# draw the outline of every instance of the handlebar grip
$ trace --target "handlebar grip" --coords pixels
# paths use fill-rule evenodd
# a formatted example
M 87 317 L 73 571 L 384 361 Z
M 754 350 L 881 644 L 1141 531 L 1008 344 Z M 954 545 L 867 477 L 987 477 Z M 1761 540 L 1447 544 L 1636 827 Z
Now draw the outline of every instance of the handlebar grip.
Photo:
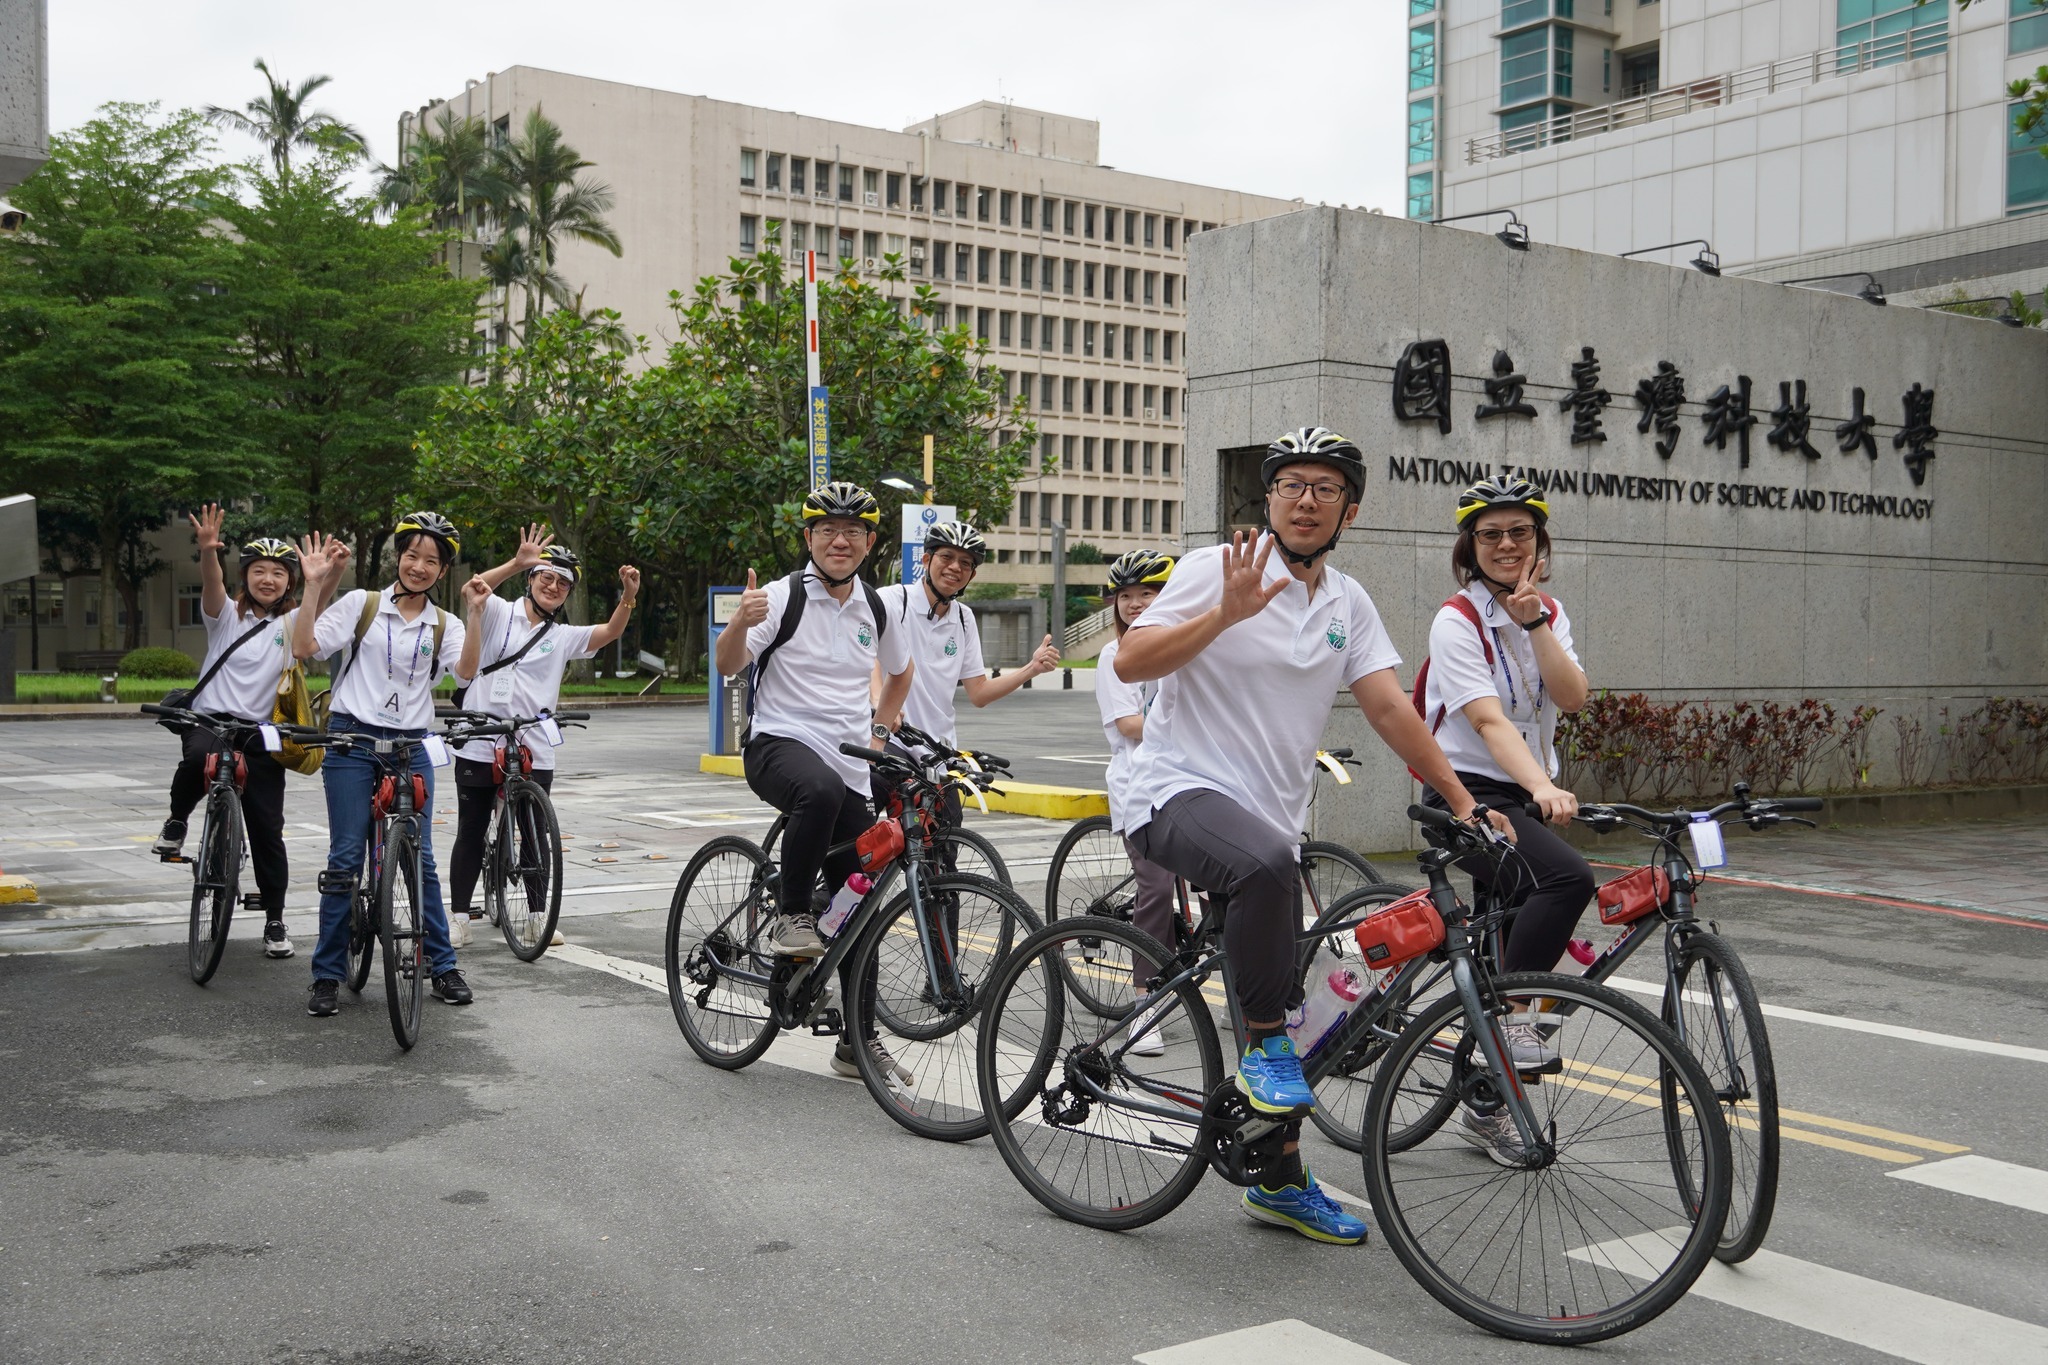
M 584 711 L 565 711 L 552 713 L 552 718 L 558 721 L 588 721 L 591 717 L 591 713 Z
M 1331 758 L 1340 761 L 1350 760 L 1354 755 L 1354 749 L 1350 747 L 1328 749 L 1324 752 Z
M 838 750 L 843 754 L 861 759 L 871 763 L 889 761 L 891 756 L 881 751 L 849 743 L 842 743 Z
M 1822 798 L 1812 797 L 1794 797 L 1773 800 L 1770 804 L 1778 811 L 1787 812 L 1809 811 L 1814 812 L 1823 811 L 1825 803 Z
M 1409 819 L 1418 823 L 1439 827 L 1448 827 L 1458 823 L 1449 812 L 1412 803 L 1406 812 Z
M 178 708 L 168 707 L 159 704 L 149 703 L 143 703 L 139 709 L 144 714 L 166 716 L 176 716 L 186 714 Z

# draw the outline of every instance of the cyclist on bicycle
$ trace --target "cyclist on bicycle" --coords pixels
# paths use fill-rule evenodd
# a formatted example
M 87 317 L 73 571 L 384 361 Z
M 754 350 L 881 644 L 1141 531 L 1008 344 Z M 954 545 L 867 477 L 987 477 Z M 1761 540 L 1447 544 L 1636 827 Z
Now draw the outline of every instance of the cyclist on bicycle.
M 382 592 L 350 591 L 318 615 L 300 613 L 293 645 L 299 659 L 328 658 L 345 653 L 330 690 L 330 730 L 395 739 L 425 737 L 433 720 L 432 691 L 442 671 L 455 671 L 466 643 L 463 623 L 427 599 L 460 553 L 460 538 L 452 523 L 438 513 L 423 510 L 399 518 L 391 539 L 398 560 L 395 582 Z M 371 754 L 330 750 L 322 765 L 330 838 L 327 868 L 339 878 L 362 876 L 376 784 L 382 771 Z M 424 940 L 435 995 L 450 1004 L 470 1004 L 473 994 L 457 967 L 431 844 L 431 818 L 419 822 Z M 345 892 L 323 892 L 308 1014 L 332 1016 L 338 1008 L 338 988 L 346 972 L 351 896 Z M 346 568 L 346 547 L 328 558 L 316 581 L 322 595 Z M 433 802 L 434 768 L 424 748 L 414 748 L 413 771 L 425 778 L 429 810 Z M 308 565 L 309 593 L 316 585 L 315 569 Z
M 513 559 L 475 575 L 463 587 L 468 632 L 455 676 L 471 679 L 462 703 L 466 709 L 503 718 L 544 715 L 557 707 L 567 663 L 592 657 L 623 635 L 641 583 L 638 568 L 621 566 L 619 602 L 604 625 L 576 627 L 559 619 L 581 570 L 580 557 L 534 525 L 526 529 Z M 493 765 L 496 747 L 505 740 L 475 739 L 457 749 L 454 765 L 458 804 L 458 828 L 451 852 L 452 940 L 456 947 L 467 945 L 475 912 L 471 908 L 496 793 Z M 544 790 L 550 790 L 556 763 L 553 745 L 531 726 L 516 738 L 532 753 L 527 776 Z M 500 584 L 523 571 L 527 593 L 516 603 L 494 595 Z
M 1596 885 L 1584 857 L 1522 808 L 1534 802 L 1551 822 L 1567 824 L 1579 808 L 1573 794 L 1556 786 L 1555 733 L 1560 712 L 1576 712 L 1588 697 L 1588 683 L 1573 648 L 1570 620 L 1557 602 L 1540 591 L 1550 562 L 1549 507 L 1536 485 L 1511 475 L 1482 480 L 1458 495 L 1452 567 L 1461 591 L 1438 611 L 1431 625 L 1424 712 L 1463 789 L 1507 816 L 1516 828 L 1518 857 L 1506 867 L 1503 894 L 1522 897 L 1500 967 L 1508 972 L 1553 970 Z M 1503 1027 L 1517 1065 L 1535 1068 L 1553 1065 L 1558 1055 L 1526 1019 Z M 1499 1112 L 1490 1118 L 1466 1109 L 1463 1132 L 1476 1145 L 1520 1151 L 1519 1137 Z M 1492 886 L 1494 870 L 1481 859 L 1470 859 L 1464 866 L 1481 886 Z M 1423 802 L 1440 807 L 1446 804 L 1432 784 L 1424 789 Z
M 1133 867 L 1135 895 L 1132 917 L 1134 925 L 1166 946 L 1174 944 L 1175 874 L 1139 855 L 1128 836 L 1134 796 L 1129 785 L 1133 754 L 1144 739 L 1145 718 L 1158 693 L 1158 682 L 1127 683 L 1116 674 L 1114 664 L 1122 640 L 1131 625 L 1157 597 L 1173 572 L 1175 560 L 1163 552 L 1135 549 L 1122 555 L 1108 567 L 1103 596 L 1114 609 L 1113 620 L 1118 638 L 1104 646 L 1097 660 L 1096 699 L 1112 756 L 1105 776 L 1112 833 L 1122 836 Z M 1142 1011 L 1134 1020 L 1130 1052 L 1145 1056 L 1163 1055 L 1166 1047 L 1160 1030 L 1147 1027 L 1156 1011 Z M 1140 960 L 1132 965 L 1140 991 L 1162 965 Z
M 859 868 L 853 852 L 829 856 L 830 847 L 853 839 L 876 822 L 868 803 L 869 764 L 840 752 L 842 742 L 874 747 L 889 740 L 911 686 L 912 661 L 907 629 L 891 628 L 875 589 L 856 578 L 876 539 L 881 509 L 870 491 L 846 480 L 812 489 L 802 503 L 806 563 L 794 574 L 761 587 L 752 569 L 735 615 L 716 643 L 715 664 L 723 676 L 734 676 L 754 663 L 753 716 L 742 754 L 749 789 L 787 816 L 774 899 L 779 913 L 769 939 L 777 954 L 815 958 L 826 951 L 815 926 L 819 909 Z M 850 1041 L 842 1035 L 832 1062 L 841 1075 L 858 1075 Z M 866 1043 L 906 1085 L 912 1081 L 874 1037 Z M 886 678 L 879 698 L 871 705 L 868 680 L 878 662 Z M 842 999 L 852 996 L 842 967 Z
M 1013 693 L 1027 681 L 1058 668 L 1059 652 L 1048 633 L 1029 663 L 995 679 L 986 675 L 975 614 L 960 598 L 988 556 L 987 540 L 969 523 L 954 520 L 929 528 L 924 543 L 923 572 L 918 581 L 883 587 L 877 591 L 893 628 L 901 628 L 908 638 L 915 667 L 902 719 L 915 729 L 957 748 L 956 692 L 963 689 L 974 707 L 985 707 Z M 961 823 L 961 802 L 958 792 L 948 790 L 942 812 L 943 823 L 950 827 Z M 871 789 L 878 812 L 884 808 L 888 786 L 879 775 L 871 775 Z M 890 742 L 909 750 L 898 736 Z
M 1298 1120 L 1315 1102 L 1285 1028 L 1286 1011 L 1301 1000 L 1295 938 L 1301 925 L 1298 853 L 1316 751 L 1339 687 L 1349 688 L 1366 720 L 1394 752 L 1442 793 L 1462 819 L 1480 809 L 1458 780 L 1394 676 L 1399 659 L 1364 588 L 1325 561 L 1357 514 L 1366 476 L 1362 454 L 1354 443 L 1323 427 L 1304 427 L 1275 439 L 1262 462 L 1267 530 L 1184 556 L 1163 592 L 1123 638 L 1114 669 L 1127 682 L 1162 680 L 1132 767 L 1134 851 L 1229 901 L 1223 932 L 1248 1036 L 1235 1082 L 1255 1110 L 1295 1118 L 1273 1183 L 1247 1188 L 1242 1205 L 1253 1217 L 1293 1228 L 1316 1240 L 1354 1245 L 1366 1240 L 1367 1226 L 1326 1196 L 1299 1161 Z
M 207 651 L 200 675 L 204 683 L 185 701 L 189 708 L 261 723 L 272 720 L 282 675 L 295 663 L 289 643 L 299 614 L 296 598 L 301 576 L 301 552 L 288 541 L 264 536 L 240 548 L 241 591 L 230 601 L 221 563 L 223 514 L 218 504 L 209 504 L 191 517 L 202 579 L 201 612 L 207 635 Z M 282 920 L 289 873 L 283 834 L 285 771 L 253 731 L 241 740 L 247 766 L 242 801 L 249 850 L 265 920 L 264 949 L 269 958 L 290 958 L 295 951 Z M 205 761 L 218 747 L 218 733 L 201 723 L 183 735 L 183 753 L 170 786 L 170 814 L 151 850 L 162 857 L 175 857 L 183 850 L 189 814 L 205 792 Z M 308 552 L 326 556 L 318 535 L 307 540 Z M 319 601 L 307 604 L 317 614 Z

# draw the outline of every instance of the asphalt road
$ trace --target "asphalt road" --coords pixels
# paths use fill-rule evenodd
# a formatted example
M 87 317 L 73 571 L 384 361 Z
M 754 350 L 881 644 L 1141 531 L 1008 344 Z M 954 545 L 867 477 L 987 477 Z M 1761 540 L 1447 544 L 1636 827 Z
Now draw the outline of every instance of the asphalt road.
M 396 1052 L 376 982 L 332 1021 L 305 1017 L 312 877 L 325 849 L 318 783 L 292 780 L 295 961 L 263 960 L 249 925 L 209 988 L 193 987 L 183 966 L 184 871 L 148 858 L 172 741 L 135 722 L 12 725 L 0 730 L 0 862 L 41 882 L 48 904 L 0 915 L 0 1361 L 267 1362 L 961 1360 L 1525 1361 L 1540 1353 L 1472 1330 L 1424 1296 L 1382 1244 L 1333 1249 L 1248 1221 L 1213 1177 L 1169 1218 L 1133 1234 L 1105 1235 L 1058 1221 L 1027 1197 L 988 1145 L 920 1142 L 882 1116 L 859 1084 L 818 1074 L 815 1050 L 783 1042 L 745 1073 L 715 1072 L 687 1051 L 657 984 L 667 893 L 691 847 L 720 832 L 760 833 L 768 818 L 741 783 L 697 774 L 700 711 L 605 715 L 565 750 L 559 802 L 571 846 L 564 952 L 525 966 L 483 934 L 462 956 L 479 998 L 466 1010 L 432 1004 L 418 1049 Z M 1764 1257 L 1716 1276 L 1655 1324 L 1592 1352 L 1607 1361 L 2048 1361 L 2048 1162 L 2037 1150 L 2048 1055 L 2048 929 L 2017 916 L 1846 895 L 1838 857 L 1824 894 L 1727 883 L 1702 905 L 1743 952 L 1772 1017 L 1788 1137 L 1780 1205 Z M 1103 751 L 1090 697 L 1036 692 L 971 719 L 969 737 L 1039 780 L 1092 783 Z M 1061 826 L 1023 818 L 977 816 L 1033 900 Z M 2038 882 L 2048 865 L 2039 827 L 1969 830 L 2015 851 L 2003 875 Z M 1338 1189 L 1362 1190 L 1358 1160 L 1311 1137 L 1309 1163 Z M 1888 872 L 1954 842 L 1939 830 L 1891 838 Z M 1800 881 L 1780 846 L 1771 879 Z M 1814 833 L 1816 857 L 1853 836 Z

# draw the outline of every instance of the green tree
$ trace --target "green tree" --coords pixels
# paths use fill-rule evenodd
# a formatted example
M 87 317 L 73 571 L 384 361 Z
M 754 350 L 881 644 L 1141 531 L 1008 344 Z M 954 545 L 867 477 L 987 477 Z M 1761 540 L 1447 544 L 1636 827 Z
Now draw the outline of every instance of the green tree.
M 413 129 L 394 166 L 378 166 L 378 200 L 385 209 L 426 208 L 437 228 L 460 230 L 466 237 L 475 237 L 481 229 L 481 219 L 509 197 L 510 187 L 503 179 L 483 121 L 472 116 L 457 120 L 451 109 L 443 105 L 433 126 Z
M 241 342 L 232 358 L 244 386 L 252 428 L 277 469 L 275 511 L 353 541 L 359 585 L 374 582 L 388 529 L 416 488 L 414 437 L 432 411 L 441 387 L 461 379 L 471 362 L 478 283 L 453 277 L 437 262 L 450 233 L 431 229 L 426 208 L 403 208 L 387 223 L 375 219 L 372 201 L 354 195 L 347 184 L 352 158 L 344 149 L 324 147 L 290 176 L 251 170 L 246 198 L 221 209 L 241 248 L 228 290 Z
M 0 240 L 0 468 L 10 489 L 25 489 L 90 532 L 75 549 L 72 570 L 100 573 L 99 647 L 116 648 L 117 601 L 135 602 L 136 576 L 149 568 L 142 540 L 180 499 L 244 497 L 257 486 L 261 462 L 242 435 L 240 391 L 222 360 L 233 348 L 235 332 L 220 282 L 233 271 L 232 246 L 208 227 L 208 213 L 231 183 L 231 171 L 209 164 L 212 145 L 203 117 L 192 110 L 161 117 L 154 106 L 109 104 L 81 128 L 52 137 L 50 160 L 10 198 L 30 215 L 25 231 Z M 130 610 L 130 645 L 139 642 L 141 611 Z
M 556 268 L 560 247 L 567 241 L 579 241 L 618 256 L 623 252 L 619 237 L 605 217 L 615 200 L 610 187 L 580 174 L 594 166 L 563 139 L 562 131 L 537 105 L 528 112 L 518 133 L 497 150 L 494 173 L 505 189 L 497 211 L 505 231 L 519 239 L 525 325 L 542 316 L 548 304 L 567 306 L 571 301 L 566 283 Z
M 360 132 L 328 112 L 306 108 L 307 101 L 333 78 L 325 75 L 312 76 L 292 86 L 273 75 L 263 58 L 257 58 L 253 67 L 263 75 L 267 88 L 262 95 L 247 102 L 241 110 L 209 105 L 204 116 L 216 125 L 247 134 L 265 143 L 275 177 L 290 178 L 292 149 L 324 147 L 358 157 L 365 153 L 368 144 Z

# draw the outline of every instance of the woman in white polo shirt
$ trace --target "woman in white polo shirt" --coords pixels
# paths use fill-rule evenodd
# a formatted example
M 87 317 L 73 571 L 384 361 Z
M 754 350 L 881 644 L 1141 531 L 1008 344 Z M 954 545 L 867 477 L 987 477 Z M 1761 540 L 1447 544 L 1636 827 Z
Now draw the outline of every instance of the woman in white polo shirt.
M 290 644 L 298 613 L 296 599 L 301 567 L 301 551 L 282 539 L 260 538 L 240 547 L 241 592 L 229 599 L 221 563 L 223 511 L 217 504 L 209 504 L 188 519 L 193 527 L 202 580 L 201 609 L 208 644 L 200 675 L 203 682 L 187 703 L 191 709 L 260 722 L 271 721 L 283 672 L 294 662 Z M 250 854 L 265 920 L 264 943 L 267 956 L 286 959 L 294 954 L 282 920 L 289 873 L 283 834 L 285 771 L 254 733 L 242 742 L 248 770 L 242 801 Z M 204 760 L 217 749 L 217 732 L 201 724 L 184 735 L 184 750 L 170 788 L 170 813 L 152 850 L 162 857 L 176 856 L 184 845 L 189 814 L 205 792 Z M 308 551 L 325 560 L 325 548 L 316 535 L 307 541 Z
M 424 736 L 433 722 L 432 690 L 443 672 L 453 672 L 462 655 L 466 635 L 462 622 L 427 599 L 459 554 L 460 540 L 453 524 L 436 512 L 422 511 L 399 518 L 391 539 L 398 560 L 395 582 L 382 592 L 350 591 L 317 616 L 302 612 L 295 625 L 294 649 L 300 659 L 341 657 L 330 697 L 330 730 L 391 738 Z M 322 765 L 329 829 L 328 871 L 353 877 L 362 875 L 375 783 L 381 771 L 368 754 L 330 750 Z M 469 1004 L 473 995 L 456 964 L 431 843 L 431 821 L 421 821 L 423 928 L 435 995 L 451 1004 Z M 338 1009 L 338 988 L 346 973 L 349 895 L 338 891 L 321 895 L 319 939 L 312 965 L 313 985 L 308 1014 L 331 1017 Z M 414 751 L 414 771 L 425 778 L 431 808 L 435 771 L 424 750 Z M 346 554 L 329 558 L 317 590 L 323 594 L 346 566 Z M 309 593 L 317 571 L 308 565 Z
M 471 680 L 464 698 L 465 709 L 502 718 L 543 715 L 557 709 L 565 669 L 571 661 L 590 658 L 624 635 L 641 581 L 637 567 L 620 567 L 621 598 L 608 621 L 599 626 L 572 626 L 559 620 L 581 569 L 579 557 L 568 547 L 555 544 L 536 527 L 529 527 L 513 560 L 476 575 L 464 585 L 468 636 L 455 674 Z M 452 931 L 457 947 L 466 942 L 473 895 L 495 798 L 494 759 L 499 740 L 477 739 L 457 748 L 454 766 L 458 793 L 458 828 L 451 853 Z M 533 755 L 528 778 L 550 791 L 556 763 L 554 746 L 531 727 L 516 737 Z M 516 603 L 494 595 L 497 586 L 523 569 L 527 591 Z

